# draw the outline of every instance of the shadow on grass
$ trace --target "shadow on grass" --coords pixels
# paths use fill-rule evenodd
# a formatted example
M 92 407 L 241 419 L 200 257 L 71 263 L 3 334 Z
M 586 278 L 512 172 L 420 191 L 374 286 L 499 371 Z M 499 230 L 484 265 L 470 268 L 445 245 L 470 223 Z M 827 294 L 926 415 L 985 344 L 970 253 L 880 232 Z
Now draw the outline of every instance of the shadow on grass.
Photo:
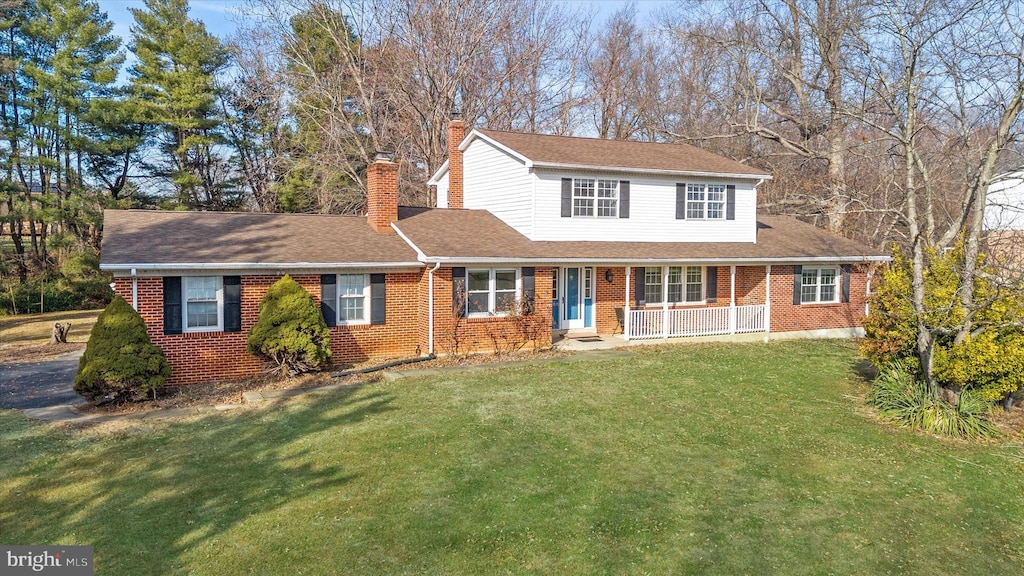
M 390 394 L 352 389 L 270 410 L 197 418 L 153 430 L 131 428 L 118 432 L 57 432 L 44 425 L 0 427 L 3 444 L 17 450 L 17 461 L 0 462 L 0 469 L 7 477 L 0 485 L 0 533 L 5 541 L 38 544 L 76 543 L 94 545 L 98 568 L 107 573 L 168 573 L 182 568 L 187 552 L 205 544 L 219 547 L 218 537 L 254 516 L 268 514 L 318 491 L 330 491 L 358 480 L 332 454 L 322 452 L 313 437 L 331 428 L 350 426 L 394 409 Z M 306 531 L 281 526 L 277 528 L 287 535 Z M 261 528 L 255 527 L 251 540 L 257 545 Z M 225 542 L 222 546 L 238 546 L 237 542 Z
M 853 372 L 863 381 L 870 384 L 872 382 L 878 377 L 878 370 L 870 360 L 863 358 L 859 358 L 854 361 L 852 365 Z

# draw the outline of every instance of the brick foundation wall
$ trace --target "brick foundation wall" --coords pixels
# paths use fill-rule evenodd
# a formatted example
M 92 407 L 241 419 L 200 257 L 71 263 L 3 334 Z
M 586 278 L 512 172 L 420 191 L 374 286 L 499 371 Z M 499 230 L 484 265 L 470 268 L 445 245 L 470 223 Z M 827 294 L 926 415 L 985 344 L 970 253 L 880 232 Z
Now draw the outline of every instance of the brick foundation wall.
M 278 275 L 242 275 L 241 279 L 242 309 L 242 330 L 238 332 L 199 332 L 170 335 L 163 335 L 163 280 L 159 277 L 138 278 L 139 312 L 145 321 L 149 335 L 154 344 L 163 349 L 172 368 L 172 374 L 167 384 L 176 385 L 247 377 L 261 373 L 261 361 L 246 352 L 246 342 L 249 330 L 257 321 L 260 303 L 268 288 L 282 276 Z M 337 326 L 331 328 L 331 347 L 335 367 L 341 368 L 369 360 L 413 356 L 421 343 L 417 337 L 417 325 L 420 315 L 418 293 L 421 277 L 426 272 L 386 273 L 386 322 L 382 325 Z M 319 304 L 320 292 L 320 275 L 297 274 L 292 276 Z M 131 303 L 132 283 L 130 278 L 116 278 L 114 291 Z

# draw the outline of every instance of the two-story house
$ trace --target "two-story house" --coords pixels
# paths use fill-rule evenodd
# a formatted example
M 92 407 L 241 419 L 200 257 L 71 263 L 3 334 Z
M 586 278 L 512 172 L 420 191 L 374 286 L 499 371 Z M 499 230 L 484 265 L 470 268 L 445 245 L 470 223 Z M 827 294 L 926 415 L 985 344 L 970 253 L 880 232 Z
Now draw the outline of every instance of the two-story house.
M 771 175 L 691 146 L 599 140 L 475 129 L 466 135 L 461 120 L 449 126 L 449 159 L 429 181 L 437 188 L 438 209 L 397 207 L 397 166 L 383 154 L 368 168 L 368 216 L 107 211 L 101 267 L 115 274 L 115 290 L 133 304 L 146 321 L 153 341 L 165 350 L 173 368 L 172 384 L 250 375 L 259 369 L 256 359 L 244 353 L 246 332 L 255 323 L 262 294 L 277 279 L 287 272 L 318 300 L 331 333 L 335 363 L 341 365 L 397 356 L 492 350 L 526 338 L 543 348 L 564 331 L 572 335 L 605 334 L 628 340 L 751 334 L 768 337 L 857 335 L 865 314 L 871 264 L 889 260 L 886 255 L 791 218 L 757 215 L 757 186 Z

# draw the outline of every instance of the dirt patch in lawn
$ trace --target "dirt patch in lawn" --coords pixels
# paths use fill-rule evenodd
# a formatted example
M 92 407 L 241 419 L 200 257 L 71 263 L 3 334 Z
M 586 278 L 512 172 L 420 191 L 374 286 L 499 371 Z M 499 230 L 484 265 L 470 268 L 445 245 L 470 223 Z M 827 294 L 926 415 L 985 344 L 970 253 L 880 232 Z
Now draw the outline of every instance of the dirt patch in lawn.
M 243 393 L 255 391 L 312 388 L 336 384 L 358 384 L 376 381 L 382 378 L 382 370 L 368 373 L 334 377 L 327 373 L 313 374 L 290 378 L 263 376 L 236 380 L 167 387 L 157 393 L 157 398 L 128 404 L 95 406 L 85 405 L 79 407 L 80 412 L 112 414 L 132 413 L 157 409 L 181 408 L 222 404 L 244 404 Z M 519 352 L 501 355 L 487 354 L 478 354 L 460 358 L 443 358 L 391 367 L 387 371 L 401 371 L 459 366 L 474 366 L 516 361 L 555 359 L 568 356 L 567 352 L 549 350 L 536 352 Z M 351 370 L 363 369 L 386 363 L 386 360 L 352 366 Z
M 1017 404 L 1012 407 L 1010 411 L 1006 411 L 1000 407 L 993 410 L 992 415 L 992 420 L 1001 431 L 1010 437 L 1020 441 L 1024 441 L 1024 405 Z

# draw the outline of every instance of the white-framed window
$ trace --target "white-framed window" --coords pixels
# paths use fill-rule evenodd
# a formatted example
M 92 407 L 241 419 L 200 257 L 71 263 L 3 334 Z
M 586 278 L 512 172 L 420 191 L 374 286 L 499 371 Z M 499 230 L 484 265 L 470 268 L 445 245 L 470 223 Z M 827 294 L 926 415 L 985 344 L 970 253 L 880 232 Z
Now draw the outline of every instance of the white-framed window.
M 187 276 L 182 278 L 183 304 L 182 308 L 183 320 L 183 331 L 188 332 L 216 331 L 223 330 L 223 281 L 221 276 Z
M 618 181 L 614 180 L 579 178 L 573 178 L 573 217 L 618 217 Z
M 699 303 L 704 301 L 704 268 L 700 266 L 670 266 L 666 267 L 645 267 L 645 295 L 647 304 L 661 304 L 665 302 L 663 295 L 667 295 L 667 302 L 671 304 L 688 303 Z
M 663 293 L 662 268 L 658 267 L 645 267 L 645 300 L 647 304 L 659 303 L 663 303 Z
M 593 268 L 588 267 L 584 269 L 584 299 L 592 299 L 593 274 L 594 272 Z
M 804 267 L 802 270 L 801 303 L 833 303 L 838 302 L 837 280 L 839 276 L 838 269 L 833 267 L 813 268 Z
M 726 201 L 726 186 L 719 184 L 699 184 L 687 183 L 686 218 L 698 220 L 703 219 L 712 220 L 725 219 L 726 215 L 725 205 Z
M 338 325 L 364 324 L 369 322 L 370 304 L 370 286 L 368 274 L 338 274 Z
M 518 296 L 517 269 L 468 269 L 467 274 L 466 303 L 467 316 L 481 316 L 500 315 L 505 313 L 516 304 Z

